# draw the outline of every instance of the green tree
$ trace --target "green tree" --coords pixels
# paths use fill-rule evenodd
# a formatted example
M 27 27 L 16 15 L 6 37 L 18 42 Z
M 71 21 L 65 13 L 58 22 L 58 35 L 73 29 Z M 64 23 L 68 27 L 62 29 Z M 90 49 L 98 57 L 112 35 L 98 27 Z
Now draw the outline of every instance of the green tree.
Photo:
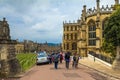
M 108 52 L 106 53 L 111 53 L 112 56 L 115 56 L 116 54 L 116 59 L 114 60 L 117 60 L 117 64 L 119 64 L 119 65 L 116 65 L 120 67 L 120 57 L 120 53 L 118 52 L 120 44 L 120 8 L 118 5 L 115 11 L 114 11 L 108 20 L 105 26 L 104 32 L 104 36 L 103 47 L 102 46 L 103 51 Z
M 103 47 L 102 48 L 105 52 L 115 54 L 113 51 L 114 51 L 116 47 L 120 45 L 120 8 L 117 8 L 117 9 L 110 17 L 107 22 L 105 26 L 104 33 Z

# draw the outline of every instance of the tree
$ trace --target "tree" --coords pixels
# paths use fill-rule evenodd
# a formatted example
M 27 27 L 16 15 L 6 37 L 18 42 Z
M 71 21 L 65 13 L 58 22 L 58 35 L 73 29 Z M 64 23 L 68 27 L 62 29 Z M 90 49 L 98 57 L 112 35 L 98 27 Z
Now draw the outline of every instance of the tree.
M 119 50 L 120 42 L 120 7 L 117 7 L 116 9 L 112 14 L 108 20 L 105 26 L 104 33 L 104 38 L 103 47 L 102 47 L 105 52 L 110 53 L 113 55 L 117 54 L 116 55 L 116 59 L 115 59 L 117 62 L 115 62 L 115 64 L 114 63 L 113 61 L 113 64 L 117 66 L 114 66 L 114 67 L 119 66 L 120 67 L 120 51 L 117 50 Z M 116 52 L 113 50 L 117 49 Z M 120 68 L 118 69 L 120 70 Z M 118 64 L 116 65 L 117 64 L 116 63 Z

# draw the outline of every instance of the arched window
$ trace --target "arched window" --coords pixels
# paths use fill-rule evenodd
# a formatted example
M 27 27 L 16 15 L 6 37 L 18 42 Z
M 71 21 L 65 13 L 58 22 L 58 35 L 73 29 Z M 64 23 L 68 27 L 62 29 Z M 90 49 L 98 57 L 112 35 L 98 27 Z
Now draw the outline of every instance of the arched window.
M 96 44 L 96 28 L 95 21 L 94 20 L 90 20 L 88 23 L 88 45 L 91 46 L 95 46 Z
M 102 23 L 102 36 L 104 39 L 104 32 L 103 32 L 105 28 L 106 22 L 107 24 L 108 17 L 104 19 Z
M 72 43 L 72 50 L 77 50 L 77 45 L 74 41 L 74 43 Z

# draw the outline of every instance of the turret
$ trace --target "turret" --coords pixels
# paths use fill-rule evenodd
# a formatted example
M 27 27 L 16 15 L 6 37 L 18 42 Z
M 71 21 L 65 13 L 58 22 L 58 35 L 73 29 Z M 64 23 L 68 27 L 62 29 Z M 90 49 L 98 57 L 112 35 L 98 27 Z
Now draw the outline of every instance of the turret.
M 115 5 L 118 5 L 119 4 L 119 0 L 115 0 Z
M 3 21 L 6 21 L 6 18 L 4 16 Z
M 86 13 L 86 5 L 84 5 L 83 8 L 81 16 L 82 16 L 82 21 L 85 21 Z
M 85 14 L 86 12 L 86 5 L 83 6 L 84 12 Z
M 97 6 L 97 10 L 99 13 L 100 7 L 100 0 L 96 0 Z

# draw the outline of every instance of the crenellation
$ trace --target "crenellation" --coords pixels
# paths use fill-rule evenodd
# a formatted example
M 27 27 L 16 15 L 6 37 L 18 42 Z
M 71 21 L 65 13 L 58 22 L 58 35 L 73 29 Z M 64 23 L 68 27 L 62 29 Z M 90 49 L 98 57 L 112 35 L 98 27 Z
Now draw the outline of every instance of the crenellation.
M 100 13 L 111 13 L 113 10 L 113 6 L 111 4 L 110 8 L 107 4 L 106 7 L 102 5 L 102 7 L 100 9 Z M 87 15 L 87 17 L 92 16 L 97 14 L 97 10 L 94 6 L 93 10 L 92 8 L 87 9 L 86 17 Z
M 91 16 L 97 14 L 97 8 L 96 10 L 94 6 L 94 9 L 90 8 L 91 9 L 87 9 L 87 13 L 86 14 L 87 16 Z
M 100 7 L 100 12 L 103 13 L 111 13 L 113 11 L 113 7 L 111 6 L 110 8 L 107 4 L 105 8 L 103 5 L 101 9 Z

